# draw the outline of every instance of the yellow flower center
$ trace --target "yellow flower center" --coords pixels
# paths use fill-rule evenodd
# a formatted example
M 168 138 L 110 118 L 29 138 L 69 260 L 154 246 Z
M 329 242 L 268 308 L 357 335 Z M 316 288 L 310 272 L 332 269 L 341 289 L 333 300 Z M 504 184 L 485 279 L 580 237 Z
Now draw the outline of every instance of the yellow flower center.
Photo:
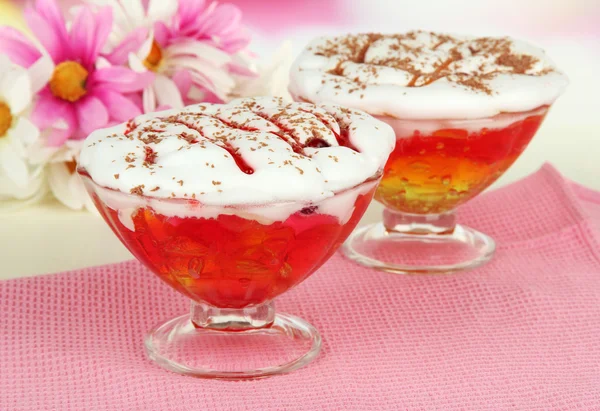
M 163 57 L 161 48 L 156 41 L 153 41 L 151 50 L 146 58 L 143 63 L 145 67 L 152 71 L 157 71 L 159 67 Z
M 65 61 L 56 66 L 49 84 L 50 89 L 53 95 L 61 99 L 71 102 L 77 101 L 87 93 L 86 87 L 86 83 L 89 73 L 82 65 L 74 61 Z
M 4 137 L 11 126 L 13 119 L 9 106 L 3 102 L 0 102 L 0 138 Z

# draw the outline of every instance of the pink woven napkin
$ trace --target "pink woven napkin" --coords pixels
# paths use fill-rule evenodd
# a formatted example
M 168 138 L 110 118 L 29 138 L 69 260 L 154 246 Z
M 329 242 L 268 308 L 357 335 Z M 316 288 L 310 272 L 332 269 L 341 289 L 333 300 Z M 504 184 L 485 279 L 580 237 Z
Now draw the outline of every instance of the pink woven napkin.
M 471 272 L 447 276 L 396 276 L 360 268 L 337 255 L 305 283 L 278 300 L 278 308 L 309 320 L 321 331 L 325 346 L 316 363 L 288 375 L 250 382 L 208 381 L 168 373 L 146 360 L 141 344 L 145 332 L 162 320 L 186 312 L 189 303 L 135 261 L 54 275 L 0 282 L 0 410 L 284 410 L 329 409 L 333 410 L 460 409 L 600 409 L 600 194 L 565 181 L 551 166 L 545 166 L 537 173 L 513 185 L 485 195 L 461 209 L 460 220 L 494 236 L 499 246 L 495 259 L 486 266 Z

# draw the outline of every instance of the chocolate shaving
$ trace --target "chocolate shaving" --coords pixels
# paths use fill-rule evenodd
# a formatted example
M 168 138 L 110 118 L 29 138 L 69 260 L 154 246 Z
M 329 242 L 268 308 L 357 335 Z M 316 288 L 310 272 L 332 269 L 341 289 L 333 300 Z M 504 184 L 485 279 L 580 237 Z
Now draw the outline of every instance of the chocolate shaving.
M 139 185 L 131 189 L 130 192 L 132 194 L 142 196 L 143 194 L 143 190 L 145 187 L 145 185 L 141 184 L 143 185 Z
M 376 33 L 369 33 L 336 37 L 327 40 L 314 50 L 314 54 L 331 58 L 340 57 L 335 67 L 326 72 L 330 74 L 358 84 L 362 90 L 369 81 L 369 77 L 377 77 L 380 66 L 391 67 L 411 74 L 407 87 L 422 87 L 444 78 L 473 90 L 489 94 L 494 93 L 488 81 L 501 73 L 538 76 L 547 74 L 553 69 L 546 69 L 533 73 L 528 73 L 539 60 L 532 55 L 522 55 L 512 51 L 513 41 L 508 38 L 494 38 L 486 37 L 464 40 L 447 35 L 430 32 L 413 31 L 404 34 L 384 35 Z M 461 71 L 461 62 L 474 56 L 480 56 L 485 60 L 496 64 L 481 64 L 474 72 L 469 68 L 467 73 Z M 356 76 L 346 78 L 344 67 L 347 62 L 365 64 L 366 68 L 361 72 L 368 78 L 362 79 Z M 433 63 L 433 71 L 423 70 L 423 60 L 440 58 L 434 53 L 443 45 L 448 54 L 446 59 Z M 385 55 L 372 57 L 367 61 L 366 56 L 373 44 L 386 39 L 385 47 L 389 50 Z M 419 35 L 428 35 L 431 39 L 431 45 L 415 45 Z M 334 81 L 334 89 L 341 90 L 343 84 L 339 79 L 331 78 L 323 83 Z M 356 92 L 359 88 L 350 88 L 345 91 L 350 94 Z

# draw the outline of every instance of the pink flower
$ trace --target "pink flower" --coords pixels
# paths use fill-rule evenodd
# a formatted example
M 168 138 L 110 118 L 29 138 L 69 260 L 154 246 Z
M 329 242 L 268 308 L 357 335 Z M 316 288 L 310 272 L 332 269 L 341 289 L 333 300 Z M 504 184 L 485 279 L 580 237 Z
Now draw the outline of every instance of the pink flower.
M 220 4 L 214 1 L 207 6 L 205 0 L 185 0 L 179 2 L 179 7 L 170 25 L 160 22 L 156 24 L 156 39 L 159 44 L 164 45 L 178 42 L 185 39 L 195 40 L 218 48 L 229 54 L 233 54 L 247 47 L 251 39 L 241 24 L 242 13 L 237 7 L 231 4 Z
M 241 51 L 247 47 L 250 39 L 241 24 L 241 13 L 238 8 L 229 4 L 220 4 L 212 1 L 208 6 L 204 0 L 181 0 L 174 14 L 166 19 L 160 20 L 156 19 L 148 29 L 147 23 L 151 7 L 143 5 L 143 0 L 112 0 L 112 3 L 127 1 L 130 10 L 146 9 L 146 16 L 141 18 L 133 15 L 123 21 L 145 21 L 145 25 L 139 24 L 137 29 L 129 27 L 129 34 L 122 43 L 121 47 L 115 48 L 106 58 L 114 64 L 124 64 L 126 55 L 130 67 L 137 72 L 155 72 L 154 82 L 143 90 L 143 107 L 146 112 L 154 111 L 159 107 L 179 108 L 186 104 L 202 101 L 223 101 L 228 99 L 236 86 L 238 77 L 254 75 L 237 55 Z M 143 29 L 149 34 L 143 42 L 138 41 L 143 37 Z M 127 12 L 126 8 L 121 6 L 119 12 Z M 139 46 L 134 47 L 136 40 Z
M 37 0 L 35 7 L 25 10 L 26 22 L 45 50 L 40 51 L 19 32 L 8 27 L 0 27 L 0 52 L 5 53 L 16 63 L 30 69 L 34 90 L 38 95 L 32 114 L 32 120 L 42 129 L 51 128 L 47 143 L 52 146 L 60 146 L 69 138 L 81 139 L 94 130 L 129 119 L 141 113 L 139 106 L 135 104 L 129 94 L 140 91 L 152 81 L 152 73 L 137 73 L 125 67 L 115 67 L 99 56 L 112 28 L 112 13 L 110 8 L 102 7 L 95 14 L 89 6 L 80 7 L 69 29 L 54 0 Z

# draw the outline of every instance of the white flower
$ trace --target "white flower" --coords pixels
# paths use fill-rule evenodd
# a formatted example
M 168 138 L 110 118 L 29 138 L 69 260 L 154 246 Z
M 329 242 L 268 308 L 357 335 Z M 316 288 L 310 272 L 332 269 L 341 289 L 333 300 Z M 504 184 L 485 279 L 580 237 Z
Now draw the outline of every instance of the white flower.
M 31 103 L 32 91 L 30 76 L 26 69 L 14 64 L 5 56 L 0 55 L 0 200 L 2 208 L 28 204 L 41 198 L 44 193 L 43 164 L 33 164 L 30 159 L 31 152 L 38 142 L 40 137 L 40 131 L 25 117 Z
M 162 106 L 168 106 L 172 108 L 181 108 L 185 105 L 184 98 L 194 101 L 203 101 L 206 97 L 198 86 L 203 87 L 212 93 L 220 100 L 227 100 L 236 85 L 236 81 L 230 71 L 225 67 L 234 62 L 233 56 L 211 45 L 192 40 L 184 40 L 162 47 L 151 36 L 142 46 L 137 53 L 129 54 L 129 65 L 132 70 L 139 72 L 149 71 L 149 65 L 155 74 L 155 81 L 143 91 L 143 112 L 151 112 Z
M 61 203 L 70 208 L 76 210 L 86 209 L 95 213 L 97 212 L 93 203 L 84 186 L 83 182 L 80 177 L 75 171 L 78 158 L 84 141 L 80 140 L 67 140 L 64 145 L 52 152 L 47 160 L 47 167 L 48 182 L 51 192 Z
M 258 67 L 255 71 L 259 74 L 255 77 L 239 77 L 237 86 L 231 95 L 234 97 L 274 96 L 283 98 L 286 101 L 293 101 L 288 89 L 290 68 L 293 62 L 294 57 L 290 41 L 285 41 L 273 55 L 269 61 L 258 63 Z M 251 58 L 245 57 L 249 64 L 251 64 Z

